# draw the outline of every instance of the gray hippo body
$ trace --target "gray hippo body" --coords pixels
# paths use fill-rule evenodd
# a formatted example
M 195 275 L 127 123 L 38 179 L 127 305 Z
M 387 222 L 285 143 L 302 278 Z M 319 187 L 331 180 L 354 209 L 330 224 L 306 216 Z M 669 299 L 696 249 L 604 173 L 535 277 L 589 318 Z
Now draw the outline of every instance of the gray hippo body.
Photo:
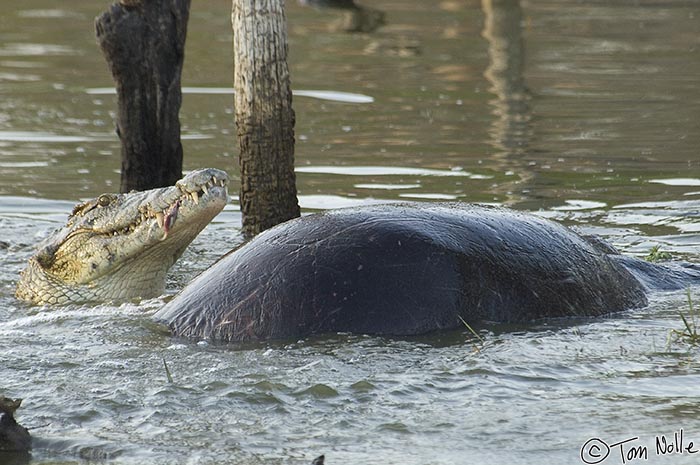
M 303 337 L 320 333 L 347 332 L 379 335 L 412 335 L 461 326 L 466 321 L 524 322 L 547 317 L 595 316 L 646 305 L 648 284 L 634 275 L 647 275 L 660 267 L 621 255 L 608 246 L 592 241 L 551 220 L 502 208 L 464 204 L 426 204 L 422 203 L 351 208 L 306 216 L 274 227 L 224 257 L 194 280 L 155 315 L 155 319 L 168 325 L 174 335 L 225 342 Z M 684 272 L 665 272 L 668 287 L 677 286 L 685 277 Z

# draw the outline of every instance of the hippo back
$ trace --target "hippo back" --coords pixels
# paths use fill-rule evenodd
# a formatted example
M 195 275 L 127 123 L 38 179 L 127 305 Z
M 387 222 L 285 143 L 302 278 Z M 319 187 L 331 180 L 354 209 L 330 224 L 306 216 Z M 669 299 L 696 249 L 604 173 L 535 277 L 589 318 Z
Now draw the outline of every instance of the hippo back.
M 520 322 L 546 317 L 602 314 L 646 304 L 646 298 L 641 284 L 600 250 L 570 230 L 549 220 L 500 208 L 462 204 L 405 204 L 354 208 L 306 216 L 272 228 L 228 254 L 194 280 L 155 316 L 167 324 L 176 335 L 225 341 L 276 339 L 331 332 L 398 335 L 412 335 L 461 325 L 460 319 Z

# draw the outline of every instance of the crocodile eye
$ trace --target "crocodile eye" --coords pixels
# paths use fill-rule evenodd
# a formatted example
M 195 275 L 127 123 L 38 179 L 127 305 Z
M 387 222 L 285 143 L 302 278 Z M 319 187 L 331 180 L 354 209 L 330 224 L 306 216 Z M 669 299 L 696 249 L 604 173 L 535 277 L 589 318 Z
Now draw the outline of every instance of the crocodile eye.
M 103 194 L 98 197 L 97 202 L 99 206 L 104 207 L 108 206 L 114 199 L 114 196 L 107 194 Z

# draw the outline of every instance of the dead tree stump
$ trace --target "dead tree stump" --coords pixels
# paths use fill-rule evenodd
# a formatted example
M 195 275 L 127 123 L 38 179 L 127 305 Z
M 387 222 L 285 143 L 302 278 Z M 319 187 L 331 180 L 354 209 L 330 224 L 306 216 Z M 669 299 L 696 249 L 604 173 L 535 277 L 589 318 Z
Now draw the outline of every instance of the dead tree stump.
M 292 96 L 287 59 L 287 31 L 283 0 L 232 0 L 232 24 L 234 40 L 234 69 L 235 119 L 240 152 L 241 187 L 240 194 L 240 204 L 243 218 L 243 231 L 246 236 L 252 236 L 268 228 L 299 215 L 294 168 L 294 128 L 295 116 L 292 107 Z
M 121 191 L 142 190 L 174 184 L 181 177 L 183 152 L 180 138 L 181 74 L 190 4 L 190 0 L 121 0 L 95 20 L 96 34 L 99 45 L 105 56 L 116 85 L 118 102 L 117 133 L 121 141 Z

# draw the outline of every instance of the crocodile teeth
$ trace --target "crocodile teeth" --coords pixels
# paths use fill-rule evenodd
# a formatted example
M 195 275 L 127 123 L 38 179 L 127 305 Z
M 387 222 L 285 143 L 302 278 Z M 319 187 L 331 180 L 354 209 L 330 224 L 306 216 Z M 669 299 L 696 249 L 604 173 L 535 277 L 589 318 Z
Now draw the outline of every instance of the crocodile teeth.
M 199 197 L 197 192 L 191 192 L 190 195 L 192 199 L 196 206 L 199 202 Z
M 202 191 L 206 194 L 208 194 L 208 189 L 207 185 L 202 185 L 201 190 L 202 188 Z
M 158 225 L 161 229 L 163 228 L 165 215 L 164 214 L 163 212 L 157 212 L 155 215 Z

